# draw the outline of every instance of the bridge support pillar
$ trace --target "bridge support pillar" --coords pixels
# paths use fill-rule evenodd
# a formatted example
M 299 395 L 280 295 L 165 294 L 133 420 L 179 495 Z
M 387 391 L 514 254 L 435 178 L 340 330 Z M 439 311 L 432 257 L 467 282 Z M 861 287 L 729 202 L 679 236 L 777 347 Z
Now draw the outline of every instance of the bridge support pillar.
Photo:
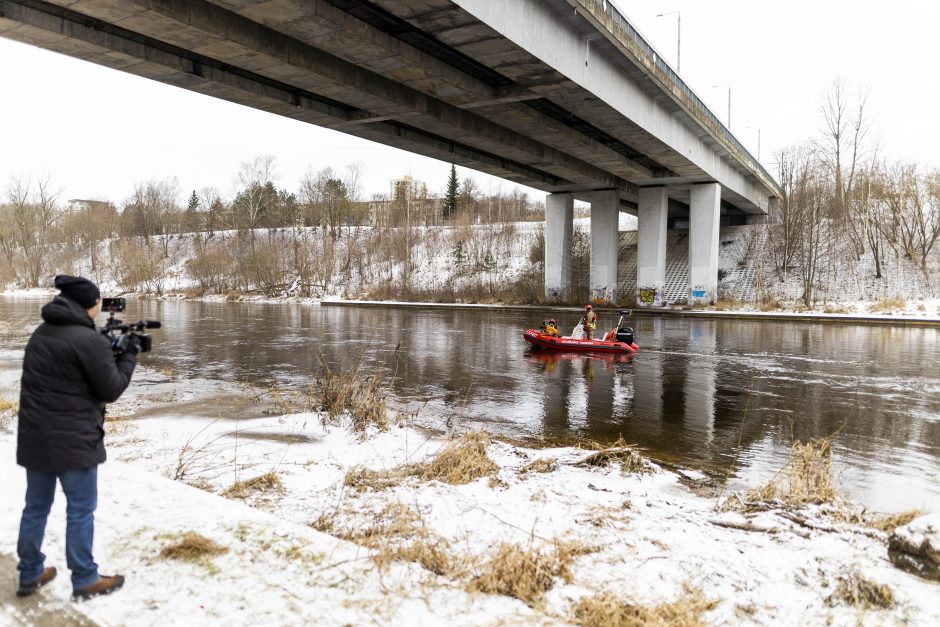
M 590 273 L 591 301 L 597 303 L 615 303 L 617 299 L 617 270 L 619 246 L 619 208 L 620 204 L 619 193 L 615 190 L 592 191 L 590 230 L 591 242 Z
M 665 304 L 664 299 L 666 264 L 666 240 L 668 199 L 665 187 L 640 188 L 638 212 L 636 303 L 642 307 L 661 306 Z
M 689 304 L 713 304 L 717 301 L 720 206 L 721 187 L 717 182 L 692 186 L 691 191 L 689 235 Z
M 567 301 L 570 295 L 573 220 L 573 195 L 569 193 L 547 194 L 546 203 L 545 247 L 545 295 L 549 301 Z

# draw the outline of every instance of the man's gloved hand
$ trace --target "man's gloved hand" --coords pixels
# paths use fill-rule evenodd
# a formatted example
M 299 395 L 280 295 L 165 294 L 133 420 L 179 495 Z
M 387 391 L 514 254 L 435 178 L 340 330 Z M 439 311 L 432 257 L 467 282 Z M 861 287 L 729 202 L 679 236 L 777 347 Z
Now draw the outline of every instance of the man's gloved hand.
M 129 353 L 136 356 L 140 352 L 141 346 L 141 341 L 139 337 L 128 333 L 126 341 L 125 352 Z

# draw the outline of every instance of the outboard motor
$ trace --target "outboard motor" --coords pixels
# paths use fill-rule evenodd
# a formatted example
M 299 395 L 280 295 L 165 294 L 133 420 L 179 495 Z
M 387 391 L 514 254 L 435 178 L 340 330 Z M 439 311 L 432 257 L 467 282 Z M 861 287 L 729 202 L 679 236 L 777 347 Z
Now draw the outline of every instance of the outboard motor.
M 616 339 L 618 342 L 622 342 L 628 345 L 632 345 L 634 342 L 634 332 L 633 328 L 629 327 L 618 327 L 616 335 Z
M 633 344 L 635 339 L 633 328 L 624 326 L 624 320 L 633 313 L 629 310 L 621 310 L 616 335 L 616 339 L 618 342 L 622 342 L 628 345 L 628 346 Z

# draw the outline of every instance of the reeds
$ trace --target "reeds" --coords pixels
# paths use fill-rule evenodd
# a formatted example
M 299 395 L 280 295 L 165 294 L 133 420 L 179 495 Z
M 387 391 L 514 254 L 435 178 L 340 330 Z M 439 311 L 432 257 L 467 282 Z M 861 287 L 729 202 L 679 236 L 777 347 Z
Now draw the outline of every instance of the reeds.
M 321 369 L 317 379 L 317 394 L 320 407 L 334 421 L 348 414 L 352 431 L 360 436 L 365 435 L 369 427 L 374 427 L 381 431 L 387 430 L 389 426 L 388 411 L 382 387 L 382 377 L 379 373 L 367 378 L 360 376 L 361 361 L 349 371 L 337 371 L 330 368 L 323 360 L 321 355 Z
M 887 297 L 870 305 L 868 309 L 870 313 L 890 313 L 899 310 L 905 310 L 907 307 L 907 300 L 900 296 L 893 296 L 891 297 Z
M 805 445 L 798 441 L 793 444 L 787 464 L 765 485 L 749 493 L 746 497 L 748 501 L 779 501 L 788 506 L 797 507 L 809 504 L 819 504 L 833 502 L 838 495 L 833 483 L 831 471 L 831 446 L 827 439 L 810 440 Z
M 703 614 L 718 605 L 717 601 L 706 599 L 700 590 L 687 590 L 685 594 L 675 601 L 652 606 L 633 605 L 610 593 L 605 593 L 583 598 L 575 604 L 573 609 L 575 624 L 587 627 L 698 627 L 706 625 Z
M 253 494 L 267 492 L 283 492 L 284 488 L 281 479 L 275 471 L 271 471 L 262 475 L 247 480 L 235 482 L 222 492 L 222 496 L 229 498 L 243 499 Z

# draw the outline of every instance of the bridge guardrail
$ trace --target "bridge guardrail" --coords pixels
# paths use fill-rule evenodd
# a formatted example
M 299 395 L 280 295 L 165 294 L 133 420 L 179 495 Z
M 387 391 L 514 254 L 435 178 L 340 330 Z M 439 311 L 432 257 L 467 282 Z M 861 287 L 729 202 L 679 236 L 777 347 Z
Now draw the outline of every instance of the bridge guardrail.
M 615 6 L 607 0 L 587 0 L 600 7 L 603 12 L 631 39 L 638 48 L 647 54 L 655 65 L 688 97 L 696 111 L 722 132 L 725 137 L 734 148 L 747 156 L 748 164 L 751 168 L 759 171 L 779 189 L 779 185 L 776 180 L 750 153 L 724 124 L 709 109 L 695 93 L 679 76 L 654 48 L 649 44 L 629 21 Z

